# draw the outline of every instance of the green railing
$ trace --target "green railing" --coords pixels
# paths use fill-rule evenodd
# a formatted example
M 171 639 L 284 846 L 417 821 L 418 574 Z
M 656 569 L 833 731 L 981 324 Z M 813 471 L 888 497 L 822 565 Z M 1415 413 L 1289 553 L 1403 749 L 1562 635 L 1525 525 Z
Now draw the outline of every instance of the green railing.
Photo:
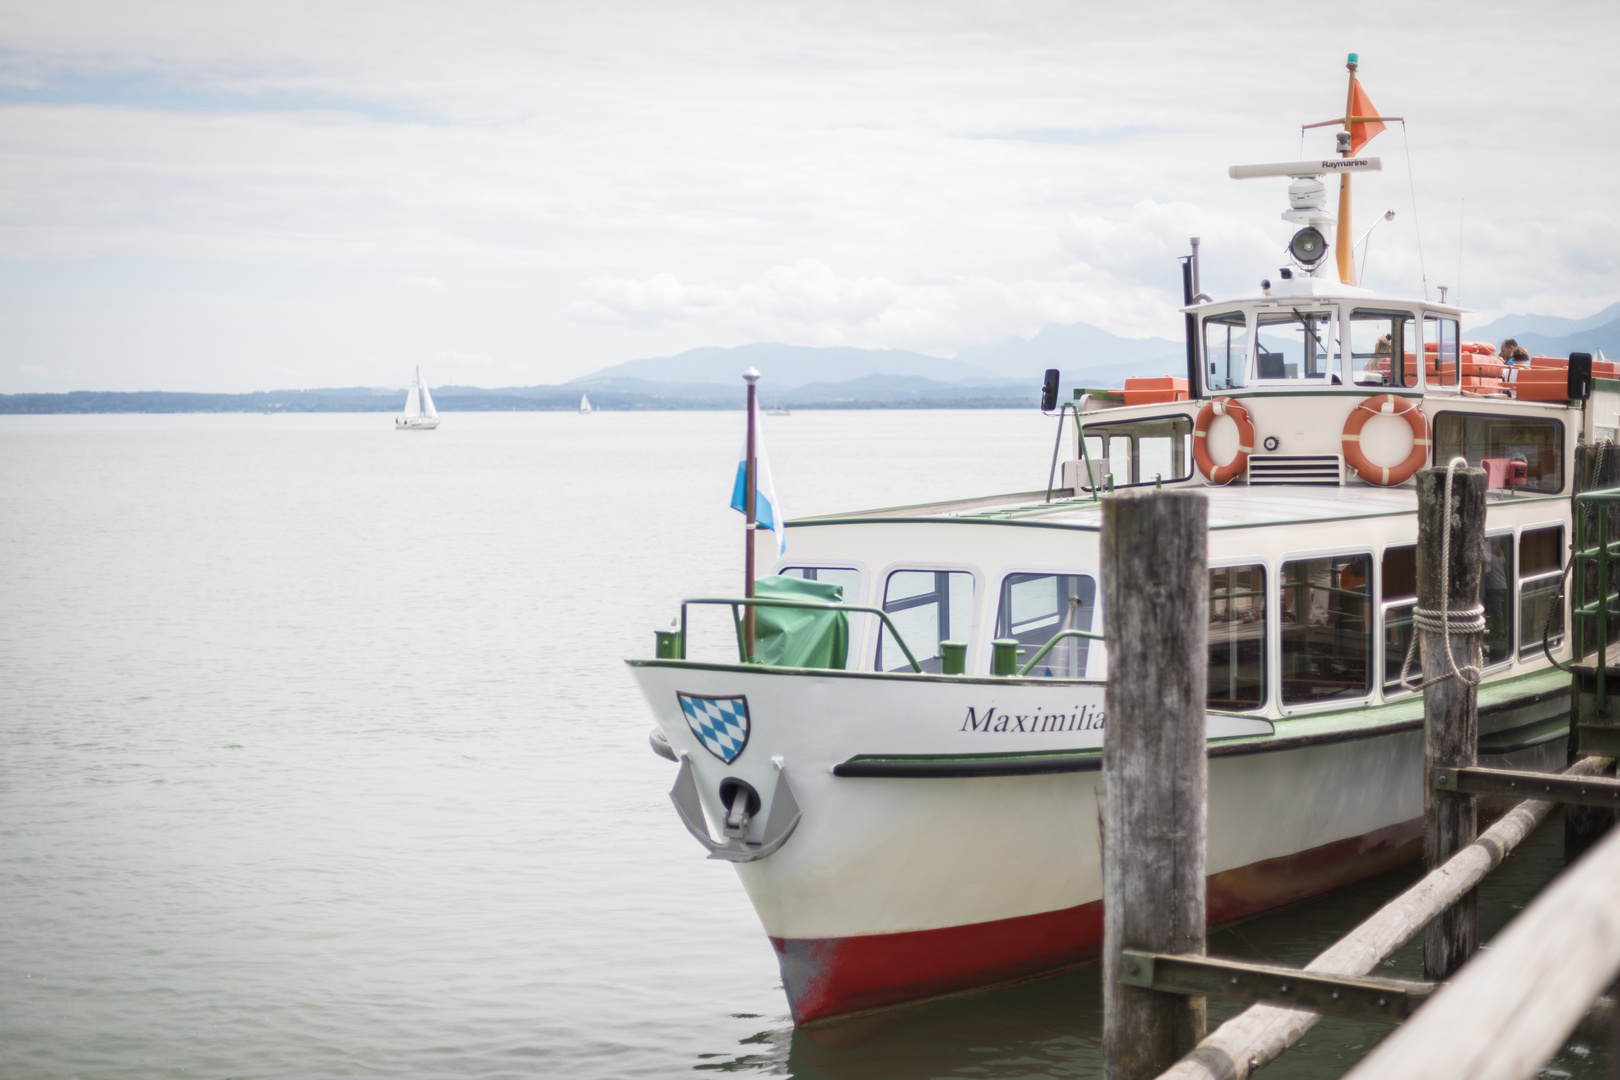
M 922 673 L 922 669 L 897 628 L 884 610 L 875 607 L 838 603 L 824 603 L 775 598 L 695 598 L 682 601 L 679 630 L 660 630 L 657 634 L 657 655 L 659 659 L 686 659 L 686 643 L 688 639 L 688 606 L 693 605 L 728 606 L 732 608 L 732 620 L 736 630 L 740 663 L 754 663 L 747 650 L 740 610 L 744 607 L 774 607 L 846 612 L 875 615 L 894 637 L 914 672 Z M 1036 653 L 1033 657 L 1015 672 L 1008 670 L 998 671 L 994 674 L 1026 675 L 1061 641 L 1072 638 L 1102 641 L 1102 633 L 1075 629 L 1057 631 Z M 942 642 L 942 646 L 954 643 Z
M 667 658 L 684 660 L 686 656 L 685 644 L 687 639 L 687 609 L 689 605 L 722 605 L 732 607 L 733 624 L 736 628 L 740 663 L 754 663 L 745 643 L 740 609 L 744 607 L 772 607 L 847 612 L 876 615 L 894 637 L 914 672 L 920 673 L 922 669 L 887 613 L 876 607 L 838 603 L 826 603 L 775 598 L 699 598 L 682 601 L 679 638 L 672 651 L 676 654 Z M 660 655 L 662 659 L 663 648 L 661 644 Z
M 1018 669 L 1017 674 L 1021 676 L 1026 675 L 1062 640 L 1070 638 L 1078 638 L 1090 640 L 1103 640 L 1103 634 L 1075 629 L 1066 629 L 1058 632 L 1041 647 L 1031 659 Z
M 1616 606 L 1620 591 L 1611 591 L 1611 568 L 1620 562 L 1620 538 L 1610 538 L 1610 508 L 1620 508 L 1620 490 L 1609 489 L 1574 495 L 1576 544 L 1572 553 L 1574 581 L 1572 612 L 1574 657 L 1578 659 L 1587 656 L 1588 644 L 1585 639 L 1586 619 L 1595 621 L 1598 676 L 1596 680 L 1598 708 L 1602 710 L 1606 704 L 1606 661 L 1611 625 L 1620 628 L 1620 607 Z M 1596 538 L 1588 535 L 1595 526 Z

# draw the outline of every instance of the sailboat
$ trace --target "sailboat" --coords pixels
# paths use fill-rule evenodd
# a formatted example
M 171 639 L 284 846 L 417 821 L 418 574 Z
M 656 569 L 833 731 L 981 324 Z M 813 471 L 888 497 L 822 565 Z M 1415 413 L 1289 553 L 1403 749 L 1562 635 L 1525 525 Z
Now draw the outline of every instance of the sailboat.
M 579 409 L 579 413 L 583 415 L 592 413 L 593 409 L 589 402 L 588 395 L 582 395 Z
M 418 366 L 407 398 L 403 416 L 396 419 L 396 430 L 431 430 L 439 426 L 440 421 L 428 389 L 422 381 Z

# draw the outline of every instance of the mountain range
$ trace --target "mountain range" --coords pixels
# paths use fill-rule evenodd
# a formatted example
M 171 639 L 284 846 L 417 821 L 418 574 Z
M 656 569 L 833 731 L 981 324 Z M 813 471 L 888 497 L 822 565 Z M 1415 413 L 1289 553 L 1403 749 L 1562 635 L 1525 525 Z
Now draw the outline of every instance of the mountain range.
M 1183 374 L 1186 364 L 1184 343 L 1162 338 L 1125 338 L 1085 323 L 1048 326 L 1030 338 L 1011 337 L 998 345 L 965 348 L 949 359 L 910 351 L 766 344 L 698 348 L 672 356 L 637 359 L 613 365 L 562 384 L 490 389 L 455 385 L 434 386 L 433 393 L 445 411 L 567 410 L 577 408 L 580 395 L 589 394 L 595 406 L 608 409 L 736 408 L 741 404 L 740 372 L 751 366 L 761 371 L 760 394 L 766 406 L 833 408 L 1020 407 L 1036 403 L 1043 370 L 1059 368 L 1066 393 L 1073 387 L 1118 387 L 1131 375 Z M 404 389 L 355 387 L 228 394 L 86 392 L 0 395 L 0 413 L 189 412 L 391 412 L 399 409 Z M 1507 316 L 1464 330 L 1464 338 L 1494 342 L 1512 336 L 1534 354 L 1565 355 L 1574 351 L 1601 351 L 1620 359 L 1620 302 L 1582 320 L 1530 314 Z

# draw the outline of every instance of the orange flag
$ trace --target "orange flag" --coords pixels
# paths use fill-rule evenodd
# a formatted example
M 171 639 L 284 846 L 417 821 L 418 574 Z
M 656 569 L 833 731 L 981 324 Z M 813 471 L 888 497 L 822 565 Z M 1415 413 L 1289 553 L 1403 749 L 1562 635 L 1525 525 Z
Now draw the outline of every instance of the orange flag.
M 1354 123 L 1350 124 L 1351 142 L 1351 155 L 1357 154 L 1363 146 L 1379 133 L 1385 130 L 1385 125 L 1380 119 L 1367 123 Z M 1379 117 L 1378 113 L 1357 80 L 1352 75 L 1351 115 L 1357 117 Z

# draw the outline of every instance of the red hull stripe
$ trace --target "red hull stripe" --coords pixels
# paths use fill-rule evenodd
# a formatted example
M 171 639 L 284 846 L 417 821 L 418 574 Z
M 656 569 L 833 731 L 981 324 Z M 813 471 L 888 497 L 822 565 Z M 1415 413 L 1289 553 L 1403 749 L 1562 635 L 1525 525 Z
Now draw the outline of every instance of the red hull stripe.
M 1068 909 L 982 923 L 912 932 L 818 939 L 773 939 L 795 1021 L 800 1024 L 1028 978 L 1096 959 L 1102 940 L 1102 903 L 1092 902 Z M 1415 819 L 1385 829 L 1213 875 L 1208 880 L 1208 909 L 1211 923 L 1230 920 L 1302 900 L 1415 861 L 1422 851 L 1422 821 Z

